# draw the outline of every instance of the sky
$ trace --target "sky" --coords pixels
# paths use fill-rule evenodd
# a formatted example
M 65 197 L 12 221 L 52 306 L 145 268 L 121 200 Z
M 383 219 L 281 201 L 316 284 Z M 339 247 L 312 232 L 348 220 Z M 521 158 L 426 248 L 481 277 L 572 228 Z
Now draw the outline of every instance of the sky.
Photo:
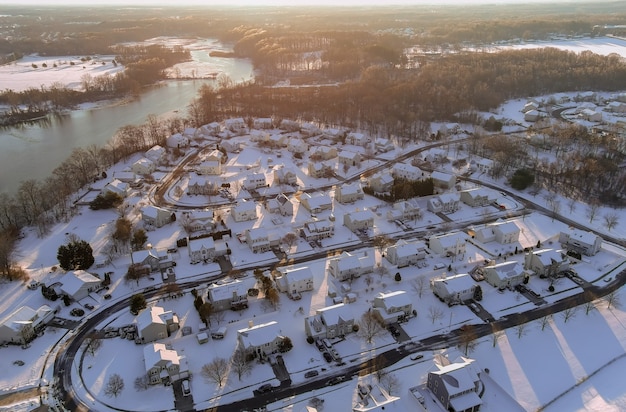
M 244 6 L 302 6 L 306 5 L 321 6 L 387 6 L 392 5 L 465 4 L 488 4 L 539 3 L 571 2 L 580 0 L 469 0 L 388 0 L 384 1 L 378 0 L 344 0 L 340 2 L 333 0 L 183 0 L 179 1 L 167 0 L 94 0 L 87 3 L 83 0 L 23 0 L 19 1 L 13 0 L 0 0 L 0 4 L 39 5 L 53 5 L 92 6 L 96 4 L 117 5 L 152 6 L 166 6 L 199 5 L 210 6 L 221 5 Z

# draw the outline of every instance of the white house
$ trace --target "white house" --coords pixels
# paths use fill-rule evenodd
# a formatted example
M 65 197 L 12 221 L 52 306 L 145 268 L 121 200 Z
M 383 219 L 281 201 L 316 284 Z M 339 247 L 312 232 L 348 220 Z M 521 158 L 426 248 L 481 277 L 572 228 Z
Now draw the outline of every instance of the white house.
M 338 164 L 343 166 L 350 167 L 354 166 L 360 168 L 362 159 L 361 154 L 357 152 L 343 150 L 338 153 Z
M 531 251 L 525 255 L 524 269 L 533 271 L 533 272 L 541 277 L 557 277 L 562 272 L 569 269 L 569 261 L 566 255 L 559 251 L 552 249 L 544 249 L 536 251 Z
M 393 204 L 392 209 L 387 212 L 387 220 L 391 221 L 399 219 L 400 220 L 408 220 L 421 219 L 422 215 L 422 211 L 416 198 L 406 200 L 398 201 Z
M 214 214 L 212 210 L 197 210 L 199 211 L 182 212 L 180 219 L 182 225 L 184 229 L 191 233 L 198 232 L 211 232 L 215 227 Z
M 435 253 L 442 256 L 461 256 L 465 254 L 466 250 L 466 244 L 468 237 L 464 232 L 453 232 L 439 235 L 434 235 L 429 238 L 429 248 Z
M 216 253 L 215 242 L 212 237 L 206 237 L 206 238 L 190 240 L 188 242 L 188 252 L 190 260 L 190 263 L 195 264 L 204 261 L 204 262 L 211 261 L 216 257 Z
M 344 214 L 343 223 L 346 227 L 352 231 L 362 230 L 366 230 L 374 226 L 374 222 L 375 214 L 368 209 L 352 212 Z
M 243 182 L 243 187 L 247 190 L 253 190 L 267 186 L 267 182 L 266 177 L 264 173 L 254 173 L 247 175 Z
M 559 241 L 562 245 L 562 247 L 575 251 L 588 256 L 593 256 L 600 251 L 602 244 L 602 238 L 590 231 L 584 231 L 571 227 L 566 231 L 561 231 L 559 237 Z
M 260 359 L 264 359 L 268 356 L 279 351 L 281 345 L 285 338 L 277 321 L 273 321 L 258 325 L 253 325 L 250 320 L 250 326 L 246 328 L 237 330 L 237 336 L 240 347 L 243 348 L 244 352 L 247 357 L 257 357 Z
M 153 161 L 143 157 L 136 161 L 131 165 L 131 169 L 133 173 L 141 175 L 148 175 L 153 173 L 156 169 L 156 165 Z
M 223 171 L 222 167 L 224 158 L 224 154 L 218 150 L 212 150 L 196 168 L 196 173 L 203 175 L 221 175 L 222 171 Z
M 345 140 L 345 144 L 357 146 L 364 147 L 370 142 L 371 142 L 371 138 L 368 136 L 362 133 L 358 132 L 349 132 L 346 136 Z
M 469 274 L 459 274 L 457 275 L 449 276 L 438 278 L 434 278 L 430 280 L 431 289 L 438 298 L 449 305 L 459 304 L 474 298 L 475 291 L 478 286 Z
M 302 234 L 304 238 L 308 241 L 317 241 L 326 238 L 330 238 L 334 236 L 334 222 L 324 219 L 322 220 L 318 220 L 307 222 L 304 225 L 302 229 Z
M 478 187 L 469 189 L 460 192 L 460 200 L 464 203 L 472 207 L 483 207 L 488 205 L 492 203 L 495 199 L 495 195 L 493 191 L 489 189 L 482 187 Z
M 507 261 L 496 264 L 488 265 L 482 268 L 482 274 L 484 275 L 486 282 L 501 290 L 508 288 L 512 290 L 516 286 L 523 283 L 527 276 L 527 274 L 524 270 L 522 264 L 516 261 Z
M 307 166 L 307 172 L 310 177 L 315 178 L 322 178 L 334 174 L 334 165 L 330 162 L 316 162 L 310 161 Z
M 433 184 L 436 188 L 440 188 L 448 190 L 454 187 L 456 183 L 456 176 L 454 175 L 438 171 L 434 171 L 431 173 L 431 177 L 433 180 Z
M 441 365 L 437 364 L 435 369 L 428 373 L 427 382 L 427 387 L 430 392 L 443 411 L 460 412 L 478 412 L 483 402 L 479 394 L 484 387 L 477 372 L 472 364 L 473 360 L 461 357 L 458 361 L 452 363 L 448 361 Z
M 528 110 L 524 115 L 524 120 L 527 122 L 535 122 L 540 119 L 540 115 L 539 111 L 535 110 Z
M 424 173 L 417 167 L 409 164 L 403 163 L 395 163 L 391 171 L 391 175 L 395 178 L 400 178 L 408 180 L 415 181 L 423 179 Z
M 208 299 L 216 311 L 221 311 L 229 309 L 234 310 L 244 309 L 248 307 L 248 288 L 245 283 L 239 280 L 232 281 L 223 281 L 209 285 L 208 290 Z
M 193 136 L 185 135 L 179 133 L 175 133 L 167 138 L 166 141 L 166 145 L 167 147 L 176 148 L 184 148 L 190 145 L 190 137 L 194 137 Z
M 617 101 L 611 101 L 607 106 L 605 110 L 614 113 L 626 113 L 626 103 L 621 102 Z
M 211 123 L 203 125 L 200 128 L 200 133 L 207 136 L 214 136 L 221 132 L 221 125 L 217 122 L 211 122 Z
M 293 268 L 279 269 L 281 275 L 275 279 L 277 285 L 280 291 L 287 293 L 291 296 L 298 296 L 300 292 L 312 291 L 314 287 L 314 278 L 311 269 L 307 266 Z
M 245 230 L 245 235 L 246 243 L 252 251 L 254 253 L 262 253 L 266 252 L 270 250 L 270 241 L 269 234 L 268 230 L 263 227 L 258 227 L 254 228 Z
M 273 170 L 273 185 L 279 184 L 294 185 L 297 183 L 297 176 L 294 170 L 290 167 L 286 167 L 283 165 L 276 165 Z
M 385 193 L 390 191 L 394 183 L 394 179 L 392 175 L 388 173 L 378 173 L 368 178 L 368 187 L 376 193 Z
M 344 281 L 353 278 L 357 278 L 373 271 L 375 263 L 374 253 L 367 250 L 359 254 L 354 254 L 343 251 L 340 256 L 330 259 L 328 266 L 329 273 L 336 279 L 340 281 Z
M 312 123 L 308 122 L 303 122 L 300 126 L 300 133 L 305 136 L 309 137 L 318 135 L 322 133 L 321 129 L 316 125 Z
M 373 308 L 380 316 L 386 324 L 394 323 L 405 320 L 412 315 L 412 303 L 408 294 L 404 291 L 394 291 L 392 292 L 381 292 L 376 295 L 373 302 Z
M 277 213 L 283 216 L 292 216 L 294 212 L 294 205 L 287 195 L 280 193 L 277 197 L 273 199 L 269 199 L 266 204 L 266 208 L 272 213 Z
M 290 132 L 295 132 L 300 131 L 301 127 L 300 123 L 291 119 L 282 119 L 280 123 L 280 129 Z
M 445 214 L 453 213 L 459 210 L 460 206 L 460 196 L 458 192 L 453 192 L 449 193 L 444 193 L 437 196 L 432 196 L 427 202 L 427 209 L 434 213 L 447 213 Z
M 158 165 L 164 162 L 167 154 L 166 149 L 158 145 L 155 145 L 147 151 L 145 153 L 145 157 L 150 160 L 155 164 Z
M 239 117 L 240 118 L 232 118 L 224 120 L 224 128 L 238 135 L 243 135 L 247 130 L 247 126 L 243 118 Z
M 319 309 L 316 311 L 315 315 L 311 316 L 305 318 L 305 335 L 318 339 L 326 338 L 331 339 L 337 337 L 344 336 L 350 333 L 354 332 L 354 327 L 355 321 L 353 311 L 348 305 L 342 303 Z
M 122 197 L 126 197 L 128 193 L 129 188 L 129 184 L 122 181 L 118 179 L 114 179 L 102 188 L 101 194 L 105 194 L 108 192 L 114 193 Z
M 66 273 L 59 281 L 61 284 L 61 291 L 71 299 L 75 301 L 78 301 L 86 297 L 100 286 L 102 280 L 95 276 L 83 270 L 77 270 Z
M 311 156 L 318 157 L 322 160 L 328 160 L 336 158 L 338 156 L 338 152 L 336 147 L 332 146 L 316 146 L 314 152 Z
M 308 211 L 313 214 L 319 213 L 325 210 L 332 210 L 332 200 L 328 193 L 319 192 L 315 192 L 312 194 L 306 192 L 301 194 L 300 201 L 301 205 Z
M 152 342 L 144 347 L 144 363 L 147 376 L 151 385 L 162 383 L 171 382 L 180 374 L 181 366 L 181 357 L 178 352 L 172 349 L 168 349 L 165 344 Z
M 257 206 L 255 202 L 251 201 L 242 201 L 237 204 L 231 208 L 231 214 L 236 222 L 240 222 L 253 220 L 257 220 Z
M 294 137 L 290 137 L 287 143 L 287 150 L 292 153 L 302 155 L 308 151 L 309 147 L 309 146 L 306 142 L 299 138 Z
M 179 318 L 173 311 L 165 311 L 164 308 L 157 306 L 147 308 L 136 317 L 135 321 L 137 328 L 138 337 L 142 343 L 147 343 L 166 338 L 173 332 L 179 328 Z
M 142 220 L 145 226 L 151 226 L 159 228 L 171 222 L 172 220 L 172 212 L 152 205 L 142 207 L 141 210 Z
M 587 121 L 594 122 L 598 122 L 602 121 L 602 114 L 601 112 L 590 109 L 584 109 L 579 113 L 579 117 Z
M 253 127 L 256 129 L 272 129 L 273 127 L 273 122 L 271 118 L 255 118 L 253 121 Z
M 347 184 L 337 185 L 336 184 L 334 192 L 335 200 L 340 203 L 345 204 L 349 203 L 353 203 L 358 200 L 362 200 L 364 198 L 364 194 L 361 186 L 359 182 L 355 182 Z
M 55 316 L 57 310 L 54 310 L 47 305 L 42 305 L 39 309 L 35 310 L 28 306 L 21 306 L 3 318 L 0 322 L 0 343 L 17 343 L 24 344 L 24 340 L 28 341 L 36 336 L 37 331 L 40 329 Z
M 395 147 L 393 143 L 388 139 L 384 138 L 376 138 L 375 143 L 375 148 L 378 153 L 385 153 L 395 149 Z
M 424 242 L 416 240 L 407 241 L 409 240 L 400 239 L 393 245 L 386 248 L 384 254 L 385 258 L 392 264 L 396 265 L 400 268 L 415 264 L 426 257 L 426 247 Z
M 480 159 L 476 161 L 476 166 L 479 172 L 487 175 L 491 175 L 493 171 L 494 165 L 494 161 L 490 159 L 482 158 L 480 158 Z

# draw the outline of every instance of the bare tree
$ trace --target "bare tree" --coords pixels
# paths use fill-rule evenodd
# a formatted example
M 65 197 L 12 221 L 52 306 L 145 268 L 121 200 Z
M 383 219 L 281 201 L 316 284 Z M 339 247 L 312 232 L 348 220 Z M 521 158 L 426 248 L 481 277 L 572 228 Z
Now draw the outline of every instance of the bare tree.
M 231 358 L 231 365 L 234 371 L 237 375 L 240 382 L 242 377 L 247 375 L 251 373 L 252 367 L 252 363 L 247 361 L 245 352 L 242 347 L 238 346 L 234 352 Z
M 504 331 L 500 330 L 496 331 L 494 331 L 491 336 L 492 347 L 494 347 L 495 348 L 499 340 L 503 335 L 504 337 Z
M 593 223 L 593 222 L 597 216 L 600 207 L 600 203 L 594 200 L 592 200 L 587 207 L 586 211 L 586 215 L 589 219 L 589 223 Z
M 198 308 L 198 312 L 201 319 L 205 324 L 207 327 L 210 326 L 211 322 L 211 317 L 215 311 L 213 306 L 211 302 L 205 302 Z
M 422 296 L 428 284 L 428 283 L 425 276 L 421 275 L 414 279 L 411 283 L 411 285 L 413 289 L 417 294 L 419 298 L 422 298 Z
M 544 331 L 547 326 L 549 325 L 552 318 L 552 315 L 547 315 L 541 318 L 540 317 L 540 321 L 541 331 Z
M 379 383 L 383 389 L 385 389 L 389 395 L 399 394 L 401 387 L 401 382 L 395 374 L 390 373 L 386 373 L 379 379 Z
M 603 298 L 604 300 L 607 304 L 607 309 L 611 309 L 611 307 L 618 308 L 622 307 L 621 306 L 621 299 L 619 294 L 618 291 L 613 291 L 607 295 Z
M 573 213 L 576 209 L 576 200 L 574 199 L 568 199 L 567 204 L 568 209 L 570 214 L 574 214 Z
M 280 294 L 276 288 L 272 286 L 267 291 L 265 295 L 266 298 L 270 303 L 275 310 L 278 306 L 280 301 Z
M 282 241 L 290 248 L 296 244 L 298 240 L 298 236 L 293 232 L 289 232 L 283 237 Z
M 112 374 L 109 378 L 104 390 L 105 395 L 109 397 L 117 397 L 121 393 L 124 388 L 124 382 L 122 378 L 119 374 Z
M 93 357 L 98 350 L 102 345 L 102 340 L 94 333 L 92 333 L 88 335 L 84 341 L 85 345 L 85 352 L 89 354 Z
M 459 342 L 458 346 L 463 352 L 466 357 L 475 349 L 476 345 L 476 340 L 478 336 L 471 325 L 465 324 L 460 329 Z
M 596 309 L 597 309 L 594 301 L 589 301 L 584 304 L 585 311 L 585 315 L 587 315 L 592 311 Z
M 603 216 L 605 229 L 606 228 L 609 232 L 619 223 L 619 216 L 617 213 L 613 212 L 609 212 Z
M 515 331 L 518 338 L 519 339 L 526 335 L 527 332 L 526 327 L 527 329 L 527 324 L 525 323 L 521 323 L 515 327 Z
M 137 391 L 143 391 L 148 389 L 150 380 L 148 374 L 143 374 L 135 379 L 134 386 Z
M 212 321 L 216 322 L 218 326 L 219 325 L 220 325 L 222 321 L 226 320 L 225 319 L 225 315 L 224 311 L 214 311 L 211 316 Z
M 444 315 L 443 311 L 439 308 L 434 306 L 430 306 L 428 312 L 428 317 L 432 322 L 433 325 L 437 320 L 440 320 L 443 316 Z
M 551 209 L 552 215 L 552 221 L 558 216 L 561 210 L 561 204 L 559 200 L 554 200 L 551 204 L 550 211 Z
M 358 335 L 362 338 L 368 343 L 372 343 L 374 339 L 384 334 L 385 330 L 382 324 L 381 320 L 375 311 L 367 310 L 361 317 L 358 323 L 359 328 Z
M 575 316 L 577 311 L 577 307 L 567 307 L 561 314 L 561 315 L 564 321 L 564 323 L 566 323 Z
M 215 358 L 209 363 L 202 366 L 200 374 L 208 382 L 212 382 L 216 384 L 221 388 L 225 382 L 228 372 L 228 361 L 223 358 Z

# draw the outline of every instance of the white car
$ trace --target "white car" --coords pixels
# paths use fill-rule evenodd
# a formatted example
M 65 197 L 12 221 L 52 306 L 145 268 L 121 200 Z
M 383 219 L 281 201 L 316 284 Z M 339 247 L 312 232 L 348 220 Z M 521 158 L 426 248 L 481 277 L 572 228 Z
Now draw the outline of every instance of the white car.
M 188 379 L 184 379 L 182 382 L 182 388 L 183 396 L 189 396 L 191 393 L 190 389 L 189 380 Z

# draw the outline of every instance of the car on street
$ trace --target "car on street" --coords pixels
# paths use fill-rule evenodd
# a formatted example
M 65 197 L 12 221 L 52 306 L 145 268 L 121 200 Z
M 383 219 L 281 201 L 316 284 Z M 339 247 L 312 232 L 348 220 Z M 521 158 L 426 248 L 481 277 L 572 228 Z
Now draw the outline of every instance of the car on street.
M 258 395 L 270 392 L 275 388 L 270 384 L 268 383 L 269 384 L 264 384 L 257 388 L 254 392 L 255 395 Z
M 414 361 L 422 359 L 425 356 L 422 354 L 416 354 L 410 357 L 410 359 Z
M 304 376 L 306 378 L 310 378 L 315 377 L 319 375 L 319 371 L 317 370 L 309 370 L 311 371 L 307 371 Z
M 88 303 L 84 304 L 84 307 L 90 310 L 93 310 L 95 308 L 92 304 Z
M 326 382 L 326 385 L 331 386 L 339 384 L 347 380 L 345 376 L 338 376 L 333 378 L 332 378 Z
M 73 308 L 70 312 L 71 315 L 74 316 L 78 316 L 76 317 L 82 316 L 85 314 L 84 310 L 79 308 Z
M 106 300 L 111 299 L 111 295 L 110 294 L 106 294 L 102 297 Z
M 326 361 L 330 363 L 331 362 L 333 361 L 333 358 L 331 354 L 327 352 L 323 352 L 323 356 Z
M 189 396 L 191 393 L 190 389 L 189 380 L 188 379 L 184 379 L 182 382 L 182 388 L 183 396 Z
M 322 341 L 318 339 L 316 341 L 315 339 L 315 344 L 317 348 L 321 351 L 324 349 L 324 345 Z

